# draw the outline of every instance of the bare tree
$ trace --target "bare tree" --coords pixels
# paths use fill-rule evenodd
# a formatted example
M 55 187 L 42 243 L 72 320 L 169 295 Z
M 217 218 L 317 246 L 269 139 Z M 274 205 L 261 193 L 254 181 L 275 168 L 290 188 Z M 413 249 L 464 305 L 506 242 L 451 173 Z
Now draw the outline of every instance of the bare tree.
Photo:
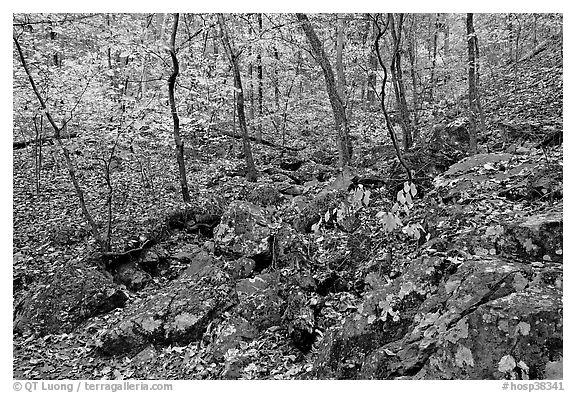
M 184 144 L 180 134 L 179 116 L 178 115 L 175 100 L 175 85 L 179 72 L 179 65 L 175 49 L 175 44 L 179 18 L 179 14 L 175 13 L 173 17 L 173 22 L 171 35 L 168 49 L 173 63 L 173 71 L 168 80 L 168 85 L 169 99 L 173 121 L 173 134 L 176 147 L 175 152 L 179 170 L 181 190 L 184 202 L 191 202 L 186 175 L 184 156 Z
M 248 130 L 246 122 L 244 103 L 244 96 L 242 86 L 239 61 L 239 55 L 235 50 L 232 42 L 227 30 L 223 14 L 218 14 L 218 21 L 220 26 L 222 42 L 233 69 L 235 87 L 237 91 L 236 100 L 236 104 L 238 120 L 242 135 L 243 147 L 247 168 L 247 172 L 246 177 L 248 181 L 253 182 L 257 181 L 257 173 L 253 159 Z
M 338 138 L 339 164 L 342 167 L 350 164 L 352 153 L 352 147 L 349 135 L 349 126 L 347 121 L 343 97 L 340 96 L 337 90 L 334 74 L 331 65 L 320 41 L 308 18 L 305 14 L 299 13 L 296 15 L 311 45 L 312 51 L 323 71 L 325 79 L 327 91 L 335 119 L 335 125 Z
M 58 126 L 47 107 L 44 99 L 37 88 L 33 77 L 29 69 L 20 44 L 16 36 L 12 36 L 17 49 L 21 63 L 29 80 L 32 89 L 38 100 L 43 111 L 48 121 L 54 130 L 54 137 L 64 157 L 70 179 L 74 187 L 84 217 L 89 227 L 94 238 L 103 252 L 109 251 L 109 241 L 104 241 L 93 218 L 86 205 L 85 200 L 84 193 L 77 179 L 76 172 L 69 151 L 62 141 L 61 132 L 66 123 L 62 126 Z
M 438 45 L 439 21 L 439 15 L 437 12 L 434 24 L 433 46 L 432 63 L 430 72 L 430 76 L 429 97 L 430 101 L 433 101 L 434 88 L 436 87 L 436 78 L 435 74 L 437 61 Z
M 470 153 L 473 154 L 477 153 L 477 133 L 478 121 L 480 121 L 480 129 L 481 133 L 485 133 L 485 128 L 483 112 L 480 104 L 477 84 L 478 80 L 478 46 L 477 39 L 473 24 L 473 13 L 468 13 L 466 20 L 467 37 L 468 59 L 468 89 L 469 111 L 470 127 L 469 131 L 470 139 Z
M 258 48 L 256 60 L 257 78 L 257 139 L 260 143 L 262 140 L 262 127 L 263 105 L 263 66 L 262 61 L 261 48 Z M 260 37 L 262 33 L 263 24 L 262 19 L 262 14 L 258 12 L 257 16 L 258 26 L 258 36 Z
M 391 20 L 389 18 L 385 25 L 381 27 L 379 22 L 380 18 L 379 13 L 375 16 L 371 17 L 377 30 L 377 33 L 374 41 L 374 45 L 373 49 L 377 56 L 378 61 L 383 70 L 384 74 L 381 86 L 380 101 L 381 108 L 384 115 L 388 132 L 396 152 L 397 157 L 402 167 L 406 170 L 409 181 L 412 182 L 412 173 L 404 159 L 397 140 L 390 117 L 385 105 L 385 92 L 388 72 L 380 51 L 380 40 L 385 33 Z
M 410 64 L 410 71 L 412 86 L 412 95 L 413 115 L 412 119 L 413 123 L 413 139 L 417 141 L 419 139 L 418 120 L 418 114 L 420 98 L 418 92 L 418 87 L 416 65 L 416 49 L 417 45 L 416 38 L 416 15 L 412 14 L 410 27 L 407 33 L 408 39 L 408 56 Z
M 391 70 L 392 78 L 397 105 L 400 116 L 400 122 L 403 132 L 403 146 L 405 150 L 412 146 L 413 142 L 412 137 L 412 126 L 408 109 L 401 65 L 402 28 L 404 19 L 404 15 L 401 13 L 396 17 L 391 12 L 388 16 L 393 47 L 392 54 Z
M 337 31 L 336 54 L 336 63 L 335 65 L 337 77 L 337 85 L 336 85 L 338 94 L 345 103 L 346 98 L 345 97 L 346 82 L 345 78 L 343 61 L 344 39 L 344 33 L 346 26 L 346 21 L 344 17 L 339 17 L 337 14 Z
M 370 50 L 368 56 L 368 69 L 366 93 L 366 103 L 367 107 L 371 107 L 375 103 L 376 99 L 376 75 L 378 67 L 378 61 L 376 55 L 373 50 Z M 366 29 L 366 37 L 372 42 L 376 34 L 376 31 L 370 19 L 369 14 L 366 14 L 367 18 Z

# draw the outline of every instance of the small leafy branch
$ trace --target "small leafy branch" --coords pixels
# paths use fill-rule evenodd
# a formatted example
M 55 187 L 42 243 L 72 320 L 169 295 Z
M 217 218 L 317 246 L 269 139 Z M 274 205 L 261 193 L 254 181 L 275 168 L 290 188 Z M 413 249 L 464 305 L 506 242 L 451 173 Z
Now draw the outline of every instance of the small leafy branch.
M 396 230 L 397 228 L 402 227 L 402 232 L 406 234 L 411 238 L 415 240 L 419 240 L 424 230 L 420 223 L 403 225 L 401 218 L 401 214 L 408 215 L 413 207 L 414 205 L 413 199 L 417 194 L 417 189 L 414 183 L 410 182 L 404 182 L 403 189 L 399 190 L 396 197 L 396 201 L 389 212 L 379 211 L 375 217 L 379 218 L 386 233 L 390 233 Z
M 318 232 L 323 225 L 335 225 L 349 233 L 356 227 L 355 223 L 357 222 L 357 213 L 369 204 L 371 192 L 360 184 L 356 189 L 350 192 L 346 200 L 343 200 L 338 207 L 332 209 L 328 209 L 318 222 L 311 227 L 314 232 Z

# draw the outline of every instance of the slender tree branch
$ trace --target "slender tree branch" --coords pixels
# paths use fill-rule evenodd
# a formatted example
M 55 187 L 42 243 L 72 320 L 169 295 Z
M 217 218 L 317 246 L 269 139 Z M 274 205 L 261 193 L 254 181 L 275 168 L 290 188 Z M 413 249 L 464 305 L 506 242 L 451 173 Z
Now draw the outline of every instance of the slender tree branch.
M 381 108 L 385 117 L 387 129 L 400 163 L 406 171 L 409 181 L 412 182 L 412 174 L 410 169 L 403 158 L 397 140 L 388 112 L 385 106 L 385 88 L 387 80 L 387 70 L 380 51 L 380 40 L 388 28 L 388 21 L 382 30 L 378 22 L 378 14 L 373 20 L 378 31 L 374 44 L 374 49 L 377 55 L 378 61 L 384 72 L 384 76 L 382 81 L 380 99 Z
M 173 71 L 168 80 L 168 85 L 169 99 L 173 121 L 173 130 L 174 140 L 176 147 L 176 157 L 179 168 L 181 190 L 184 202 L 189 203 L 191 200 L 186 176 L 186 172 L 184 158 L 184 147 L 182 139 L 180 135 L 180 123 L 175 101 L 175 97 L 174 88 L 177 77 L 179 73 L 179 65 L 175 49 L 175 44 L 179 18 L 179 14 L 175 12 L 174 18 L 169 46 L 168 50 L 172 60 L 173 67 Z
M 54 130 L 54 137 L 65 158 L 70 179 L 73 184 L 76 193 L 79 200 L 80 206 L 84 216 L 92 232 L 93 236 L 103 252 L 110 251 L 106 248 L 106 244 L 103 240 L 96 224 L 91 214 L 87 208 L 85 201 L 84 193 L 76 177 L 76 173 L 68 150 L 61 140 L 61 130 L 56 123 L 46 106 L 45 100 L 39 92 L 32 76 L 30 72 L 20 44 L 16 36 L 12 36 L 14 41 L 19 55 L 20 61 L 26 73 L 32 88 L 47 118 Z

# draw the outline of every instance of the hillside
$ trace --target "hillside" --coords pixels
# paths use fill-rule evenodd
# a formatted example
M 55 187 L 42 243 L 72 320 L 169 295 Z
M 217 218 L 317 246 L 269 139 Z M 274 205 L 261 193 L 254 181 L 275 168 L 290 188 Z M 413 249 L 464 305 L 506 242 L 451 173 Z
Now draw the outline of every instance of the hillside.
M 247 181 L 246 139 L 242 142 L 236 120 L 220 122 L 205 133 L 182 126 L 191 202 L 183 202 L 173 145 L 160 142 L 160 130 L 172 130 L 171 118 L 164 114 L 164 122 L 144 121 L 128 145 L 116 142 L 105 173 L 100 171 L 102 146 L 89 140 L 111 131 L 91 123 L 82 135 L 64 141 L 72 153 L 80 182 L 86 188 L 86 203 L 97 217 L 105 217 L 111 205 L 115 210 L 109 249 L 103 252 L 84 219 L 67 164 L 56 144 L 44 144 L 41 183 L 37 183 L 37 144 L 14 148 L 13 169 L 14 379 L 386 379 L 562 379 L 563 357 L 563 47 L 561 35 L 553 35 L 539 53 L 517 62 L 501 62 L 490 70 L 481 68 L 480 90 L 487 130 L 478 135 L 478 151 L 471 155 L 468 136 L 470 124 L 465 104 L 447 99 L 423 107 L 417 127 L 421 138 L 403 152 L 403 159 L 413 172 L 410 182 L 385 129 L 386 120 L 377 105 L 352 117 L 349 137 L 355 147 L 352 162 L 342 168 L 326 115 L 331 113 L 327 98 L 304 88 L 300 111 L 312 111 L 311 120 L 302 121 L 303 112 L 293 113 L 294 128 L 282 134 L 271 128 L 251 142 L 258 181 Z M 113 177 L 115 205 L 107 204 L 111 181 L 103 173 Z M 106 234 L 106 221 L 101 219 L 99 228 Z

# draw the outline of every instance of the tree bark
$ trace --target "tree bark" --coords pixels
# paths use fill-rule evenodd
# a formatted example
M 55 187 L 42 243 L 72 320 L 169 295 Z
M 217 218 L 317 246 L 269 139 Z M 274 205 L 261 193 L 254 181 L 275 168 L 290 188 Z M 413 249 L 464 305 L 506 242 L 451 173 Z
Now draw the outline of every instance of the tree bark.
M 174 91 L 176 79 L 179 73 L 179 65 L 175 50 L 175 43 L 179 19 L 179 14 L 175 12 L 169 46 L 169 51 L 173 65 L 173 71 L 168 80 L 168 85 L 169 99 L 173 121 L 173 136 L 176 147 L 175 152 L 179 170 L 179 174 L 181 189 L 183 200 L 187 203 L 191 201 L 186 175 L 186 172 L 184 158 L 184 144 L 180 134 L 179 117 L 177 111 L 175 100 L 175 93 Z
M 253 75 L 253 65 L 251 60 L 248 65 L 248 81 L 246 91 L 247 89 L 247 98 L 249 102 L 248 116 L 250 120 L 252 126 L 254 129 L 254 98 Z
M 274 46 L 273 49 L 273 55 L 276 61 L 276 65 L 274 67 L 274 94 L 275 106 L 275 110 L 277 113 L 280 109 L 280 103 L 279 99 L 280 95 L 279 79 L 278 74 L 278 69 L 277 65 L 280 61 L 280 57 L 278 49 Z
M 376 54 L 378 61 L 384 72 L 384 76 L 382 81 L 381 88 L 380 101 L 381 109 L 384 115 L 387 129 L 398 159 L 402 167 L 406 170 L 409 181 L 412 182 L 412 172 L 403 158 L 392 124 L 391 120 L 385 105 L 385 92 L 387 80 L 387 70 L 380 51 L 380 40 L 386 31 L 387 25 L 382 30 L 378 23 L 379 15 L 374 17 L 374 24 L 378 32 L 377 33 L 374 42 L 374 51 Z
M 401 36 L 403 20 L 403 14 L 399 14 L 398 19 L 398 24 L 396 24 L 394 14 L 389 14 L 393 46 L 391 70 L 395 94 L 400 115 L 401 124 L 403 132 L 403 146 L 405 150 L 411 147 L 413 143 L 412 136 L 412 129 L 406 98 L 405 88 L 402 75 L 401 60 L 401 44 L 402 36 Z
M 444 25 L 443 24 L 444 42 L 444 54 L 445 58 L 449 58 L 450 48 L 450 33 L 449 14 L 445 14 Z
M 475 60 L 475 35 L 473 25 L 473 13 L 467 13 L 466 23 L 467 33 L 468 65 L 468 89 L 469 111 L 470 126 L 469 130 L 470 150 L 471 154 L 477 154 L 477 119 L 478 117 L 476 101 L 476 78 L 475 71 L 476 73 Z
M 231 40 L 227 31 L 223 14 L 218 14 L 218 20 L 220 25 L 222 42 L 233 68 L 234 80 L 235 87 L 237 91 L 236 104 L 238 120 L 242 135 L 243 149 L 247 167 L 247 172 L 246 177 L 248 181 L 253 182 L 257 181 L 257 173 L 253 159 L 249 136 L 245 115 L 244 101 L 238 55 L 235 52 Z
M 346 83 L 343 64 L 344 35 L 345 25 L 346 27 L 345 18 L 337 16 L 337 33 L 336 56 L 336 65 L 335 65 L 337 76 L 337 91 L 339 95 L 343 102 L 346 102 L 345 93 Z
M 376 99 L 376 76 L 378 65 L 378 61 L 376 55 L 372 49 L 369 53 L 368 62 L 368 72 L 366 92 L 366 103 L 369 108 L 375 103 Z M 375 37 L 375 30 L 370 22 L 368 20 L 367 27 L 370 32 L 370 41 L 373 41 Z
M 430 75 L 430 92 L 429 96 L 431 102 L 433 99 L 434 89 L 436 84 L 435 79 L 435 71 L 437 59 L 438 45 L 438 32 L 439 14 L 436 14 L 436 19 L 434 25 L 433 48 L 433 54 L 431 70 Z
M 250 127 L 254 133 L 256 129 L 255 122 L 255 117 L 254 78 L 254 65 L 252 60 L 253 52 L 252 45 L 248 49 L 249 53 L 248 70 L 248 80 L 246 88 L 246 98 L 249 103 L 248 110 L 248 116 Z M 248 34 L 251 40 L 254 40 L 255 33 L 251 23 L 249 23 Z
M 258 141 L 262 141 L 262 126 L 263 104 L 263 68 L 261 52 L 261 48 L 258 47 L 256 62 L 257 74 L 257 137 Z M 257 16 L 258 24 L 259 31 L 258 32 L 259 38 L 262 33 L 263 24 L 262 19 L 262 14 L 258 12 Z
M 36 191 L 37 195 L 40 195 L 40 183 L 42 164 L 42 143 L 40 142 L 43 137 L 43 117 L 40 117 L 40 126 L 38 126 L 37 121 L 38 115 L 34 115 L 33 121 L 35 132 L 34 154 L 35 166 L 35 183 Z
M 352 152 L 352 148 L 343 100 L 339 95 L 337 90 L 333 71 L 327 56 L 322 45 L 307 16 L 301 13 L 297 13 L 296 15 L 310 43 L 313 53 L 322 69 L 324 74 L 327 91 L 335 119 L 335 126 L 338 139 L 339 165 L 342 167 L 349 165 L 351 161 Z
M 480 121 L 480 131 L 483 135 L 486 131 L 486 127 L 485 114 L 481 103 L 480 84 L 480 65 L 479 56 L 480 58 L 479 50 L 478 39 L 476 35 L 474 35 L 474 43 L 475 65 L 475 73 L 476 81 L 475 86 L 476 104 Z
M 419 98 L 417 85 L 416 64 L 416 58 L 417 60 L 415 49 L 417 47 L 416 38 L 416 16 L 415 13 L 412 17 L 408 41 L 408 53 L 410 64 L 410 71 L 412 84 L 413 124 L 413 140 L 419 140 L 418 119 Z
M 13 149 L 18 150 L 26 147 L 31 144 L 41 145 L 47 142 L 53 143 L 54 137 L 52 136 L 40 136 L 33 139 L 18 141 L 13 141 Z M 74 132 L 65 135 L 61 135 L 61 138 L 74 138 L 78 136 L 78 134 Z

